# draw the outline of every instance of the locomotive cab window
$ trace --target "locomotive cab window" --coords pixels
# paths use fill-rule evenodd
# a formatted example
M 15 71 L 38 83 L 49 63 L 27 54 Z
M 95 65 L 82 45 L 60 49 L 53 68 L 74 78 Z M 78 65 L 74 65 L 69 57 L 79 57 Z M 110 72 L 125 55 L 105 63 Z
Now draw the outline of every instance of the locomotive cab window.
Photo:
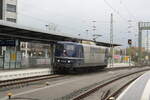
M 67 53 L 63 55 L 66 55 L 64 56 L 71 57 L 75 57 L 76 55 L 75 49 L 74 45 L 66 44 L 65 47 L 64 51 L 65 50 L 67 51 L 63 53 Z
M 56 47 L 55 52 L 55 56 L 60 57 L 79 57 L 80 58 L 81 57 L 82 59 L 83 55 L 83 51 L 82 53 L 83 49 L 82 46 L 78 45 L 70 44 L 57 44 Z

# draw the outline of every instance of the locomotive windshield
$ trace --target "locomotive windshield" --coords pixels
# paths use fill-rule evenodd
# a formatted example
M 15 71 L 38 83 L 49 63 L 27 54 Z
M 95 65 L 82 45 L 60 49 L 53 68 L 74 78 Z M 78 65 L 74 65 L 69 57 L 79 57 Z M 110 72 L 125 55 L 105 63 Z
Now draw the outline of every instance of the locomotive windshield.
M 66 54 L 63 56 L 74 57 L 76 56 L 75 47 L 74 45 L 67 45 L 63 46 L 65 47 L 63 54 L 64 53 Z M 66 49 L 66 53 L 65 51 Z
M 78 56 L 76 52 L 76 46 L 71 44 L 58 44 L 56 45 L 55 56 L 60 57 L 77 57 Z

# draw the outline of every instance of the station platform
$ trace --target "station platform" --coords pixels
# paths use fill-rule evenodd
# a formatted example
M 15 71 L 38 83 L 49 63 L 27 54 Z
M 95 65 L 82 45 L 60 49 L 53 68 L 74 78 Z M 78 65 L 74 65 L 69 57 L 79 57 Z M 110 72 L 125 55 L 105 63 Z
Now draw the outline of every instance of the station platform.
M 132 62 L 129 66 L 129 63 L 114 63 L 113 66 L 109 64 L 108 64 L 107 68 L 120 67 L 124 67 L 135 66 Z
M 150 71 L 144 74 L 140 77 L 137 79 L 126 88 L 120 95 L 116 100 L 150 100 L 150 89 L 149 91 L 150 87 Z
M 29 77 L 38 76 L 52 74 L 52 69 L 50 68 L 33 68 L 35 69 L 30 68 L 28 69 L 23 69 L 9 70 L 0 70 L 0 81 L 8 80 L 22 78 Z

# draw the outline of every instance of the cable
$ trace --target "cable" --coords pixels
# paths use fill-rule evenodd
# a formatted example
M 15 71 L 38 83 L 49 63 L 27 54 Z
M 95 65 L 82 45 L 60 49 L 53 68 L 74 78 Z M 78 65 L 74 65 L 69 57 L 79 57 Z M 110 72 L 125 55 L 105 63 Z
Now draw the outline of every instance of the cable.
M 110 8 L 117 14 L 118 14 L 119 18 L 120 17 L 125 21 L 127 21 L 127 19 L 120 14 L 118 10 L 117 12 L 116 9 L 115 9 L 105 0 L 104 1 L 104 3 Z
M 37 17 L 30 16 L 30 15 L 18 12 L 18 14 L 22 16 L 26 16 L 35 20 L 36 20 L 46 23 L 44 22 L 48 23 L 49 21 L 44 20 Z M 50 23 L 51 23 L 51 22 L 50 21 Z
M 137 19 L 133 13 L 131 13 L 131 12 L 128 8 L 124 3 L 121 3 L 126 10 L 129 16 L 133 17 L 133 19 Z M 132 21 L 133 21 L 133 20 L 132 19 Z
M 71 31 L 75 30 L 75 31 L 79 32 L 81 31 L 74 28 L 70 27 L 64 25 L 56 24 L 53 22 L 49 22 L 48 20 L 44 20 L 33 16 L 31 16 L 27 14 L 18 12 L 19 15 L 22 16 L 26 16 L 35 20 L 38 22 L 41 21 L 39 22 L 44 22 L 42 23 L 46 25 L 47 24 L 54 24 L 59 26 L 63 28 L 67 28 L 64 30 L 69 29 L 68 31 L 71 30 Z

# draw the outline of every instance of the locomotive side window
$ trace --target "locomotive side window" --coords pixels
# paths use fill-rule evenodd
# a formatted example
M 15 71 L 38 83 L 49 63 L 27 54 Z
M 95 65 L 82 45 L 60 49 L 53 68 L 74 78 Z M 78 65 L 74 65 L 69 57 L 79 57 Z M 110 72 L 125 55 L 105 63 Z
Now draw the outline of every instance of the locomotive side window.
M 105 50 L 105 55 L 108 59 L 109 55 L 109 51 L 107 47 Z
M 104 53 L 103 54 L 105 53 L 105 49 L 104 48 L 100 48 L 100 53 Z
M 59 56 L 58 57 L 62 55 L 63 51 L 63 49 L 64 49 L 62 44 L 57 44 L 56 47 L 55 52 L 55 56 Z
M 83 47 L 81 46 L 76 46 L 76 57 L 83 58 Z
M 93 54 L 98 54 L 103 53 L 103 49 L 101 48 L 95 48 L 91 47 L 90 49 L 92 57 L 93 56 L 95 55 Z

